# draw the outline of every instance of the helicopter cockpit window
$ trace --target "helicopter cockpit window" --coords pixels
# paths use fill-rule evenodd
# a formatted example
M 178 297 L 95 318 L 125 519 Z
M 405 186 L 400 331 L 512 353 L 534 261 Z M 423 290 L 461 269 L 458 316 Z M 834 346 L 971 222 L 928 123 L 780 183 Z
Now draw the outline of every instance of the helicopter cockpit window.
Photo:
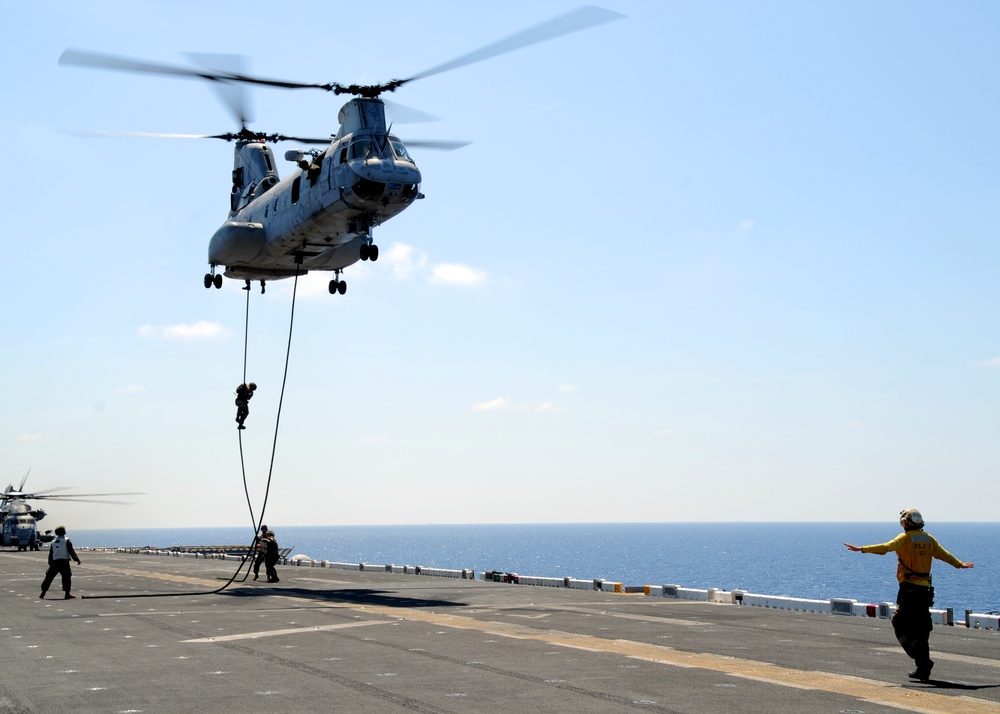
M 391 145 L 394 152 L 399 159 L 411 162 L 412 164 L 413 160 L 409 155 L 405 147 L 400 140 L 391 140 Z
M 350 149 L 350 159 L 365 159 L 372 153 L 372 143 L 368 138 L 353 140 Z

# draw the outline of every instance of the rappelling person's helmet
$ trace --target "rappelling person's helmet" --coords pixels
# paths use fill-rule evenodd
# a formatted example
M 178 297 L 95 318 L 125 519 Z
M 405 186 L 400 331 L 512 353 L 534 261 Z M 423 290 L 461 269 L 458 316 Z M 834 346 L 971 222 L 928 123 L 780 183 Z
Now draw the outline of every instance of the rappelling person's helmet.
M 900 512 L 900 522 L 904 529 L 922 529 L 924 526 L 924 521 L 920 512 L 916 509 L 907 509 Z
M 250 382 L 246 385 L 251 392 L 256 390 L 257 386 L 254 382 Z

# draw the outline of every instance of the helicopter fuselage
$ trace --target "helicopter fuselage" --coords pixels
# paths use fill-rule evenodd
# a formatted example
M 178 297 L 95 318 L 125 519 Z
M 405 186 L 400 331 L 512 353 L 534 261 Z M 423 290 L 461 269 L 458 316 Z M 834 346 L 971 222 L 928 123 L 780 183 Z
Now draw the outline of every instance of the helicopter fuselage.
M 14 546 L 19 550 L 37 550 L 39 542 L 45 540 L 37 534 L 37 516 L 44 517 L 44 511 L 33 511 L 28 503 L 18 500 L 6 500 L 0 511 L 0 544 L 4 547 Z
M 377 258 L 377 250 L 373 251 L 372 228 L 403 211 L 420 196 L 420 172 L 400 140 L 385 129 L 384 105 L 379 99 L 353 99 L 340 111 L 341 129 L 324 151 L 292 151 L 285 154 L 298 165 L 291 174 L 279 180 L 270 148 L 257 140 L 236 143 L 230 215 L 210 241 L 208 259 L 214 275 L 217 266 L 224 266 L 225 277 L 248 280 L 269 280 L 304 274 L 311 270 L 339 271 L 371 255 Z

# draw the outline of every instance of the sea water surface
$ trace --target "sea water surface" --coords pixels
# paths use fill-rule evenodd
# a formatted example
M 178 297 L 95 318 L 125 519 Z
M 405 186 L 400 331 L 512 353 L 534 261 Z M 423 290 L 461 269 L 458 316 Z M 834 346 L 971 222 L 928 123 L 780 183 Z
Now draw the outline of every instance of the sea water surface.
M 292 553 L 338 562 L 408 565 L 459 569 L 496 570 L 527 575 L 610 580 L 630 585 L 671 584 L 694 588 L 741 589 L 752 593 L 822 599 L 841 597 L 870 603 L 894 602 L 897 588 L 895 556 L 852 553 L 842 543 L 862 545 L 890 541 L 899 531 L 897 523 L 605 523 L 583 524 L 339 526 L 272 526 L 281 546 L 294 548 Z M 957 558 L 977 564 L 975 569 L 957 569 L 937 560 L 933 570 L 937 608 L 953 607 L 959 617 L 968 609 L 978 613 L 1000 609 L 1000 554 L 997 550 L 1000 523 L 932 523 L 926 528 Z M 70 538 L 79 547 L 205 545 L 251 543 L 253 528 L 132 529 L 70 531 Z

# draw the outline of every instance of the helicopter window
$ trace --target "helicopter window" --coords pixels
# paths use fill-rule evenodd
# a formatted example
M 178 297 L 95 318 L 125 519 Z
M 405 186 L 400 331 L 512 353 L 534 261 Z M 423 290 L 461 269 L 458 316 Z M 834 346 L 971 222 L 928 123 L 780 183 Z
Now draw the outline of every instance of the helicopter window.
M 412 163 L 413 161 L 402 142 L 398 140 L 392 140 L 391 145 L 397 157 L 402 160 L 408 161 Z
M 294 179 L 292 186 L 291 195 L 291 201 L 293 205 L 298 203 L 299 198 L 300 194 L 301 176 L 299 176 Z
M 348 148 L 346 145 L 341 149 L 338 164 L 342 164 L 346 162 L 348 153 Z
M 358 139 L 353 142 L 350 147 L 350 159 L 366 159 L 372 148 L 372 142 L 366 138 L 364 139 Z

